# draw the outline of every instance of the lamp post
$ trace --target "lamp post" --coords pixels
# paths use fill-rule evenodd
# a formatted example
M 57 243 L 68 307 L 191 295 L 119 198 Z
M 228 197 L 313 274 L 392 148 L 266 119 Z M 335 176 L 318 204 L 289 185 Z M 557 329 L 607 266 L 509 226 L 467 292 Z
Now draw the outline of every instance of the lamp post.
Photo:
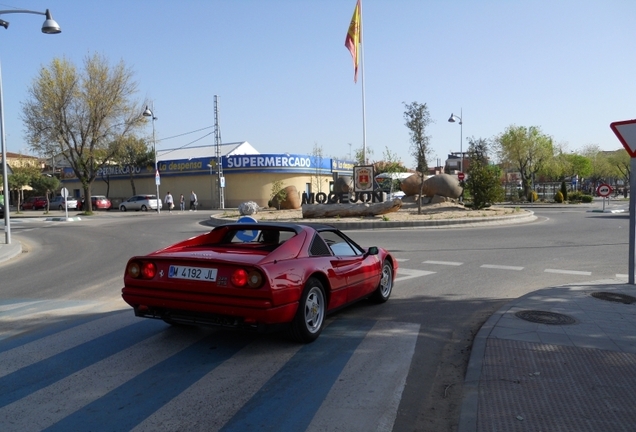
M 460 116 L 456 116 L 452 112 L 450 118 L 449 117 L 448 122 L 452 122 L 458 121 L 460 126 L 460 167 L 459 172 L 463 172 L 463 125 L 462 116 L 463 114 L 461 108 L 460 111 Z
M 4 201 L 5 238 L 6 244 L 11 244 L 11 239 L 9 203 L 8 173 L 4 121 L 1 68 L 0 69 L 0 142 L 2 154 L 3 191 Z M 61 33 L 61 29 L 55 20 L 54 21 L 48 8 L 45 12 L 41 12 L 28 10 L 0 10 L 0 15 L 15 13 L 22 13 L 42 15 L 46 17 L 41 30 L 44 34 L 56 34 Z M 0 25 L 8 30 L 9 22 L 0 19 Z
M 157 202 L 157 213 L 160 213 L 161 199 L 159 193 L 160 176 L 159 174 L 157 156 L 156 146 L 155 125 L 155 120 L 158 118 L 154 116 L 154 102 L 152 105 L 152 111 L 147 105 L 142 115 L 146 117 L 151 117 L 152 122 L 153 140 L 154 159 L 155 171 L 156 194 Z

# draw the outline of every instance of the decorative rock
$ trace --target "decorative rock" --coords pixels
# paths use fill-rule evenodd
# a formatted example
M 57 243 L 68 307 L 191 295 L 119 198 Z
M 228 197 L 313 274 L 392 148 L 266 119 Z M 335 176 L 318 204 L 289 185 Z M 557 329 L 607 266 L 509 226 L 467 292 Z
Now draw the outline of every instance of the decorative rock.
M 259 208 L 258 204 L 252 201 L 248 201 L 250 202 L 245 202 L 240 204 L 238 207 L 239 213 L 244 216 L 245 215 L 250 215 L 255 214 L 258 212 Z
M 446 174 L 438 174 L 425 180 L 423 186 L 423 195 L 431 197 L 437 195 L 452 198 L 459 198 L 461 195 L 463 190 L 456 177 Z M 402 191 L 408 196 L 419 194 L 420 184 L 420 179 L 419 174 L 415 174 L 402 181 L 401 186 Z
M 293 186 L 288 186 L 284 188 L 286 194 L 286 198 L 280 204 L 280 209 L 301 209 L 301 199 L 296 187 L 292 185 Z
M 295 186 L 291 185 L 293 186 L 288 186 L 283 189 L 285 192 L 286 196 L 283 200 L 279 202 L 278 198 L 274 198 L 268 202 L 268 206 L 276 208 L 281 210 L 286 209 L 300 209 L 301 205 L 301 201 L 300 196 Z

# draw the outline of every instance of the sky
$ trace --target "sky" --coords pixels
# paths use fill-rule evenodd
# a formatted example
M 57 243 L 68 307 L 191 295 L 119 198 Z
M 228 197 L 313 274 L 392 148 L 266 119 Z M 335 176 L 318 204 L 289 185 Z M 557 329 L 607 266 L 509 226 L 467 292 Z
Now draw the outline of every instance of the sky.
M 218 96 L 219 126 L 223 143 L 247 141 L 261 153 L 311 154 L 318 146 L 326 157 L 348 159 L 366 144 L 369 162 L 384 160 L 388 152 L 410 169 L 416 165 L 404 117 L 405 103 L 426 103 L 433 122 L 427 129 L 431 145 L 430 167 L 444 162 L 450 152 L 467 151 L 469 137 L 493 139 L 511 126 L 536 126 L 568 151 L 579 151 L 592 144 L 609 151 L 623 148 L 609 127 L 610 122 L 630 119 L 634 116 L 636 57 L 629 48 L 636 39 L 635 0 L 362 0 L 364 69 L 354 84 L 352 58 L 344 43 L 356 0 L 27 0 L 0 0 L 0 11 L 22 9 L 43 12 L 48 8 L 63 31 L 56 36 L 40 33 L 44 16 L 29 14 L 5 14 L 0 17 L 11 24 L 8 29 L 0 28 L 0 53 L 4 123 L 7 151 L 34 155 L 25 140 L 21 108 L 40 69 L 48 67 L 55 58 L 65 58 L 81 69 L 87 55 L 102 54 L 113 66 L 121 62 L 133 71 L 141 114 L 145 99 L 154 104 L 157 149 L 214 145 L 214 96 Z M 462 125 L 448 122 L 451 113 L 462 117 Z

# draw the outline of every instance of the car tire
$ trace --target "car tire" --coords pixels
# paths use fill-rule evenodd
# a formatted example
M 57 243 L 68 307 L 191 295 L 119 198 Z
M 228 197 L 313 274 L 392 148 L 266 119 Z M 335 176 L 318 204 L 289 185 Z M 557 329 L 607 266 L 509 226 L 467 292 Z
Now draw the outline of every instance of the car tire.
M 123 206 L 120 206 L 119 210 L 123 212 L 126 212 L 127 211 L 126 207 L 122 205 Z
M 371 300 L 377 303 L 382 303 L 386 302 L 389 298 L 391 294 L 393 286 L 393 266 L 388 260 L 384 260 L 382 267 L 382 273 L 380 281 L 378 286 L 371 296 Z
M 303 343 L 310 343 L 316 340 L 319 336 L 323 329 L 326 311 L 326 299 L 324 287 L 318 279 L 312 277 L 308 279 L 303 290 L 295 316 L 291 324 L 290 335 L 293 340 Z
M 146 206 L 144 205 L 142 205 L 141 208 L 142 211 L 146 211 L 148 210 Z
M 64 206 L 61 205 L 57 208 L 60 210 L 64 210 Z

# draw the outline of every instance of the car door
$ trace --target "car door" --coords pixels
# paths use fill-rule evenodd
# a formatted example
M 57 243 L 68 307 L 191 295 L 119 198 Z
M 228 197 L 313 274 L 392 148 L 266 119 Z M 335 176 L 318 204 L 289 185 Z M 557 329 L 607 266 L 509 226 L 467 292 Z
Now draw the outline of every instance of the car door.
M 366 296 L 373 290 L 378 271 L 377 257 L 373 256 L 365 256 L 364 251 L 339 232 L 335 231 L 321 231 L 320 234 L 331 250 L 335 258 L 332 263 L 335 271 L 346 278 L 347 288 L 347 302 L 351 302 Z
M 140 196 L 133 196 L 130 200 L 130 209 L 135 210 L 139 210 L 140 208 L 140 199 L 142 199 L 142 197 Z

